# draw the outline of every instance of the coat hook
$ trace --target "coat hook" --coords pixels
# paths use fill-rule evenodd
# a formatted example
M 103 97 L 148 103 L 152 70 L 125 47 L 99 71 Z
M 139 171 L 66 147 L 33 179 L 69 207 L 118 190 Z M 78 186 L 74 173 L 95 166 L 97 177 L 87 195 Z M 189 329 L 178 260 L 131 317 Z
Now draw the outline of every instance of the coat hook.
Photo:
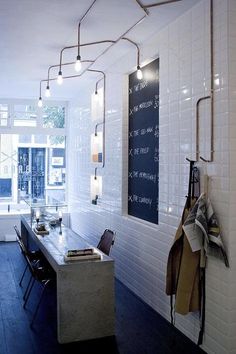
M 208 160 L 201 156 L 200 155 L 200 159 L 205 162 L 212 162 L 212 160 Z

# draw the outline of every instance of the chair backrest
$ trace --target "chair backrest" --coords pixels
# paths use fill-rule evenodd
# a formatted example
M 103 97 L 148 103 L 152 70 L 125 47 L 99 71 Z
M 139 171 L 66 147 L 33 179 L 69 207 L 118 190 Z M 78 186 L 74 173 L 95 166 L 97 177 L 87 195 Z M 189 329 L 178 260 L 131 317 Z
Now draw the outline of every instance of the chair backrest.
M 101 237 L 101 238 L 97 246 L 97 248 L 103 252 L 104 254 L 109 255 L 111 250 L 112 245 L 113 246 L 115 239 L 115 232 L 108 229 L 106 229 Z
M 21 240 L 22 240 L 22 238 L 19 230 L 17 226 L 15 224 L 14 227 L 17 237 L 17 241 L 18 239 Z
M 14 227 L 17 237 L 17 241 L 23 255 L 27 263 L 31 273 L 34 277 L 35 271 L 35 270 L 29 258 L 29 254 L 22 240 L 21 234 L 20 234 L 19 230 L 15 224 Z
M 21 235 L 17 226 L 15 224 L 14 227 L 17 237 L 17 241 L 22 253 L 23 253 L 23 254 L 25 258 L 27 257 L 27 253 L 28 253 L 26 248 L 23 242 Z

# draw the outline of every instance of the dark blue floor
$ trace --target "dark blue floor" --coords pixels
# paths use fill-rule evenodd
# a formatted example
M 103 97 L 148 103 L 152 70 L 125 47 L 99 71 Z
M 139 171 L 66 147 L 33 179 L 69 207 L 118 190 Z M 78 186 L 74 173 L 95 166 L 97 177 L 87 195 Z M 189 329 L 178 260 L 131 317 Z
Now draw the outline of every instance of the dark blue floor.
M 63 345 L 58 345 L 56 337 L 56 303 L 55 284 L 50 287 L 45 295 L 44 300 L 40 308 L 33 331 L 29 325 L 36 302 L 39 295 L 40 289 L 36 286 L 25 311 L 22 306 L 22 298 L 23 290 L 19 287 L 18 282 L 24 266 L 23 258 L 18 249 L 18 245 L 15 243 L 0 243 L 0 354 L 50 354 L 63 353 L 68 354 L 72 353 L 85 354 L 90 354 L 99 352 L 110 354 L 118 353 L 121 354 L 167 354 L 176 353 L 186 354 L 205 353 L 172 326 L 165 320 L 139 299 L 122 284 L 117 279 L 115 284 L 116 298 L 116 335 L 115 337 Z

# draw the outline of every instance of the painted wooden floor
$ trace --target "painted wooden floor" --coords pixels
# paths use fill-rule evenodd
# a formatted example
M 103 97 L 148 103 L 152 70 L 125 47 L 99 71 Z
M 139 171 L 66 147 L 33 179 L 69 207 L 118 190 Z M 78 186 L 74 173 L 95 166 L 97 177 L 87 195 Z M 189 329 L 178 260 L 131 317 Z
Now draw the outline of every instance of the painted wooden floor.
M 22 298 L 23 290 L 19 287 L 18 282 L 24 266 L 24 262 L 19 250 L 16 242 L 10 243 L 0 243 L 0 354 L 68 354 L 72 353 L 85 354 L 93 354 L 99 351 L 103 353 L 112 354 L 179 354 L 177 353 L 186 354 L 205 353 L 173 327 L 165 320 L 139 299 L 122 284 L 116 280 L 116 336 L 111 338 L 102 339 L 64 345 L 58 345 L 56 338 L 56 306 L 55 285 L 48 290 L 39 311 L 33 330 L 31 330 L 29 324 L 38 295 L 39 296 L 40 288 L 35 287 L 25 311 L 22 306 Z

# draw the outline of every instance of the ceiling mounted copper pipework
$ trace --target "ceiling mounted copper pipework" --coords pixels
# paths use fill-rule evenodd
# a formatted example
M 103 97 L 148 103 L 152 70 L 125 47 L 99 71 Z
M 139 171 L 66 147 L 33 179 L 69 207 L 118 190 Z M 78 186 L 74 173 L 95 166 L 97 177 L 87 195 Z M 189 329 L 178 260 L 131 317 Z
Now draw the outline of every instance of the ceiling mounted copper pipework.
M 136 1 L 141 8 L 148 14 L 147 9 L 153 7 L 155 7 L 163 5 L 170 4 L 176 2 L 183 1 L 181 0 L 169 0 L 163 1 L 156 3 L 145 5 L 142 4 L 140 0 L 136 0 Z
M 94 5 L 97 0 L 94 0 L 90 6 L 80 20 L 78 26 L 78 53 L 77 60 L 80 60 L 80 27 L 82 22 L 85 18 L 91 9 Z
M 49 84 L 50 75 L 50 71 L 53 67 L 54 68 L 63 66 L 72 65 L 76 62 L 69 62 L 60 64 L 52 65 L 48 68 L 48 86 Z M 80 62 L 84 63 L 94 63 L 94 61 L 92 60 L 84 60 Z

